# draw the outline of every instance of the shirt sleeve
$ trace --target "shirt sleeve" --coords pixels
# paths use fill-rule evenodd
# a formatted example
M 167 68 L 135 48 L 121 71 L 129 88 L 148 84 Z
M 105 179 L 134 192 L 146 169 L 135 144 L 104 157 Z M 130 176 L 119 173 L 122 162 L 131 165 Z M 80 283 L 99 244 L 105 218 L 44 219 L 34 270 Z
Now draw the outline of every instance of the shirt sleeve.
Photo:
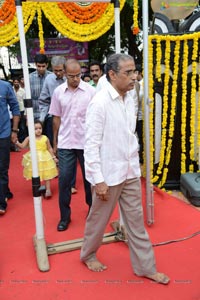
M 20 115 L 19 103 L 18 102 L 14 92 L 11 86 L 8 86 L 7 95 L 7 102 L 9 106 L 10 110 L 12 114 L 12 116 L 13 116 L 17 115 L 16 116 Z
M 52 95 L 49 111 L 48 113 L 55 116 L 61 117 L 62 111 L 60 103 L 59 90 L 60 89 L 56 88 L 53 93 Z
M 100 151 L 101 146 L 103 137 L 104 121 L 105 117 L 104 116 L 104 111 L 103 106 L 98 104 L 94 99 L 89 105 L 87 110 L 86 119 L 86 131 L 84 151 L 86 177 L 89 182 L 94 185 L 98 183 L 104 182 L 104 179 L 101 168 Z
M 48 79 L 47 81 L 48 75 L 47 78 L 45 80 L 40 94 L 39 101 L 40 117 L 40 121 L 42 121 L 43 122 L 45 118 L 48 113 L 51 100 L 49 91 L 48 86 Z

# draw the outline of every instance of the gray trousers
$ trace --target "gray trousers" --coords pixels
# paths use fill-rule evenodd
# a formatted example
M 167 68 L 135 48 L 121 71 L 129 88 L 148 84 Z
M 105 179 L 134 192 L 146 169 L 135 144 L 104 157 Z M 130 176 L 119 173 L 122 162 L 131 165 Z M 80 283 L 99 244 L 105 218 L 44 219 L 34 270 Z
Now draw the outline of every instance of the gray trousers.
M 96 253 L 101 245 L 105 229 L 114 210 L 118 199 L 122 216 L 127 233 L 128 239 L 128 244 L 130 252 L 131 262 L 134 273 L 140 276 L 147 275 L 151 275 L 156 273 L 155 259 L 153 249 L 147 232 L 144 226 L 143 211 L 141 200 L 141 182 L 139 178 L 133 178 L 135 179 L 130 179 L 118 185 L 109 187 L 109 197 L 108 201 L 102 201 L 96 196 L 95 189 L 92 190 L 93 202 L 86 224 L 83 243 L 80 256 L 82 261 L 91 261 L 96 259 Z

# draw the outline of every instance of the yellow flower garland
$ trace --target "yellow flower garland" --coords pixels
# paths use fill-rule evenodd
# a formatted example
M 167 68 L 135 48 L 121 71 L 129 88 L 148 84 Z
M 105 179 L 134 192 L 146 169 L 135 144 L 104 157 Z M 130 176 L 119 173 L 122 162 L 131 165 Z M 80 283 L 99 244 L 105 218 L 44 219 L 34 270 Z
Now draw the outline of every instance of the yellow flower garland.
M 38 19 L 37 17 L 39 30 L 39 35 L 40 49 L 40 53 L 44 53 L 45 52 L 44 47 L 45 43 L 44 39 L 44 35 L 42 21 L 42 12 L 40 7 L 38 5 L 37 9 L 37 13 Z
M 165 61 L 165 68 L 164 87 L 163 103 L 162 122 L 162 131 L 161 142 L 160 157 L 160 161 L 157 169 L 157 173 L 159 176 L 162 172 L 163 167 L 165 160 L 165 153 L 167 145 L 166 146 L 167 140 L 167 129 L 168 109 L 168 89 L 170 74 L 170 41 L 168 40 L 166 40 L 166 47 L 165 54 L 166 52 Z M 164 177 L 166 174 L 166 168 L 165 171 L 163 174 Z
M 186 171 L 186 127 L 187 107 L 187 101 L 186 103 L 187 97 L 187 76 L 188 56 L 188 40 L 184 40 L 183 58 L 182 73 L 182 99 L 181 104 L 182 102 L 181 119 L 181 164 L 181 173 L 185 173 Z
M 154 108 L 154 100 L 153 81 L 153 74 L 154 68 L 153 59 L 153 55 L 152 56 L 151 54 L 153 54 L 153 45 L 152 41 L 149 39 L 148 43 L 149 53 L 151 53 L 150 55 L 149 56 L 149 63 L 148 61 L 149 67 L 149 108 L 150 112 L 149 119 L 149 125 L 150 137 L 152 137 L 154 132 L 153 114 Z M 154 154 L 154 146 L 153 139 L 150 139 L 150 167 L 151 165 L 150 175 L 151 181 L 153 178 L 153 170 L 154 158 L 153 160 Z M 144 164 L 145 162 L 145 155 L 144 157 Z M 143 104 L 146 105 L 146 103 Z M 146 99 L 145 100 L 146 102 Z
M 192 62 L 192 69 L 191 88 L 191 104 L 190 123 L 190 160 L 191 162 L 195 161 L 196 157 L 195 156 L 195 152 L 196 146 L 197 146 L 195 142 L 196 138 L 196 123 L 197 125 L 196 118 L 196 87 L 197 89 L 196 82 L 196 78 L 197 72 L 196 74 L 197 68 L 197 63 L 196 61 L 197 57 L 198 41 L 196 37 L 193 41 L 193 45 Z M 189 167 L 189 171 L 192 172 L 194 171 L 194 165 L 192 162 Z
M 138 7 L 139 9 L 138 4 L 138 0 L 133 0 L 133 28 L 132 30 L 134 35 L 137 35 L 139 32 L 138 17 Z
M 177 41 L 175 46 L 174 55 L 174 72 L 172 88 L 171 99 L 171 104 L 170 115 L 169 119 L 170 119 L 168 127 L 168 144 L 166 149 L 165 162 L 165 166 L 162 178 L 160 183 L 159 186 L 163 186 L 166 181 L 168 172 L 168 166 L 170 162 L 171 156 L 171 150 L 173 141 L 174 131 L 175 120 L 176 104 L 177 83 L 178 79 L 179 56 L 180 46 L 180 41 Z M 164 101 L 168 101 L 168 99 L 163 99 Z M 167 47 L 166 50 L 167 52 Z
M 90 24 L 80 24 L 73 22 L 65 16 L 64 12 L 60 9 L 56 3 L 50 3 L 40 3 L 42 9 L 45 15 L 60 33 L 69 38 L 73 40 L 82 42 L 86 41 L 90 41 L 96 39 L 102 35 L 109 30 L 112 25 L 114 21 L 114 8 L 113 4 L 108 4 L 103 15 L 96 21 Z M 125 0 L 121 0 L 120 3 L 120 9 L 124 7 Z
M 161 82 L 161 59 L 162 55 L 161 46 L 161 39 L 158 38 L 156 41 L 157 42 L 156 45 L 156 79 L 159 81 L 157 82 Z
M 11 14 L 12 14 L 14 10 L 14 16 L 12 20 L 7 24 L 4 24 L 4 26 L 0 26 L 0 45 L 1 47 L 5 46 L 9 46 L 19 41 L 18 23 L 15 8 L 15 6 L 13 6 L 14 0 L 5 0 L 4 4 L 6 3 L 5 2 L 10 4 L 10 6 L 9 10 Z M 37 4 L 36 2 L 23 2 L 22 6 L 23 14 L 24 29 L 25 33 L 26 33 L 33 21 L 34 16 L 35 16 Z
M 197 160 L 197 156 L 194 154 L 200 151 L 200 91 L 199 94 L 198 107 L 195 103 L 196 91 L 200 89 L 200 81 L 199 70 L 200 66 L 198 52 L 198 44 L 200 37 L 200 32 L 190 34 L 186 34 L 178 36 L 167 36 L 155 35 L 149 36 L 149 45 L 156 44 L 156 53 L 153 53 L 153 47 L 149 47 L 149 72 L 155 72 L 156 79 L 160 80 L 161 72 L 159 68 L 161 57 L 161 49 L 160 45 L 162 41 L 166 41 L 167 48 L 165 50 L 165 77 L 163 101 L 162 132 L 161 145 L 160 158 L 157 170 L 155 174 L 153 174 L 154 167 L 154 163 L 151 162 L 152 183 L 158 182 L 160 177 L 159 187 L 163 187 L 167 179 L 168 167 L 172 154 L 171 152 L 172 142 L 174 135 L 174 122 L 176 107 L 176 99 L 178 84 L 179 61 L 180 53 L 180 43 L 184 43 L 182 70 L 182 99 L 178 99 L 182 102 L 181 119 L 181 173 L 185 173 L 187 171 L 193 171 L 193 163 L 187 170 L 186 163 L 186 159 L 190 158 L 191 161 Z M 188 46 L 188 41 L 193 41 L 192 58 L 191 95 L 192 100 L 191 103 L 190 128 L 191 135 L 189 140 L 190 152 L 186 153 L 186 133 L 186 122 L 187 110 L 186 105 L 187 101 L 188 63 L 188 57 L 189 53 Z M 175 43 L 175 48 L 173 54 L 174 56 L 174 64 L 173 79 L 171 91 L 171 101 L 170 110 L 168 113 L 168 122 L 165 116 L 165 112 L 169 110 L 168 103 L 168 84 L 167 84 L 169 77 L 169 58 L 173 59 L 170 55 L 169 47 L 169 43 Z M 150 154 L 153 160 L 154 148 L 154 131 L 153 129 L 154 111 L 150 109 L 150 146 L 151 144 Z M 154 92 L 153 77 L 150 73 L 149 80 L 149 94 L 150 100 Z M 152 63 L 152 57 L 156 55 L 156 68 L 153 68 Z M 198 86 L 196 83 L 197 73 L 199 77 Z M 169 128 L 168 135 L 167 137 L 165 128 Z M 199 149 L 197 150 L 197 145 Z
M 96 17 L 94 14 L 93 20 L 96 20 L 90 23 L 86 18 L 85 24 L 81 24 L 72 22 L 71 19 L 67 18 L 63 10 L 59 8 L 59 3 L 53 3 L 27 2 L 23 2 L 22 5 L 24 25 L 25 27 L 25 33 L 26 33 L 32 22 L 37 11 L 38 13 L 39 36 L 41 47 L 41 51 L 43 51 L 43 40 L 42 34 L 43 32 L 41 18 L 41 14 L 40 10 L 42 10 L 46 16 L 59 32 L 65 36 L 73 40 L 82 42 L 89 41 L 96 39 L 102 35 L 109 30 L 112 25 L 114 21 L 114 7 L 112 3 L 107 4 L 103 3 L 95 3 L 95 7 L 99 7 L 99 11 Z M 0 6 L 0 12 L 1 18 L 3 22 L 0 27 L 0 46 L 8 46 L 13 44 L 19 41 L 18 25 L 15 8 L 14 0 L 5 0 L 1 8 Z M 120 0 L 120 9 L 124 7 L 125 0 Z M 101 5 L 106 9 L 104 10 L 100 9 Z M 105 13 L 101 14 L 102 10 Z M 86 11 L 86 8 L 83 9 Z M 5 11 L 4 6 L 6 9 Z

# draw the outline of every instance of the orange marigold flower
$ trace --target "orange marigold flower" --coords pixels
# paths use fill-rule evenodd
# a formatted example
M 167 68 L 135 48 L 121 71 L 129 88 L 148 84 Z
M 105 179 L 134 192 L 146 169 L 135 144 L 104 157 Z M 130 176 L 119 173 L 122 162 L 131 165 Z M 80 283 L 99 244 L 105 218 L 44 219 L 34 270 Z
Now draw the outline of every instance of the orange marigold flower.
M 138 27 L 134 27 L 132 31 L 133 33 L 133 35 L 137 35 L 139 33 L 140 29 Z

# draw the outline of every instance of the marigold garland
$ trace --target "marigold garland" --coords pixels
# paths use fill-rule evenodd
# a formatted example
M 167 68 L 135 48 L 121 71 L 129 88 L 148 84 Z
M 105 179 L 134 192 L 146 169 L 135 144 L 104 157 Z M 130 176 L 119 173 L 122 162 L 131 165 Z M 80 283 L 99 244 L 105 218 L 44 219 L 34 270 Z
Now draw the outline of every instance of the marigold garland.
M 149 45 L 148 43 L 149 53 L 149 62 L 148 60 L 149 66 L 149 104 L 148 102 L 150 112 L 151 112 L 149 116 L 149 122 L 148 126 L 150 131 L 150 136 L 153 136 L 154 132 L 153 113 L 154 107 L 153 80 L 154 82 L 153 75 L 153 71 L 154 67 L 153 60 L 153 44 L 151 40 L 149 38 Z M 154 140 L 150 139 L 150 177 L 152 181 L 153 175 L 153 167 L 154 159 L 153 161 L 154 151 L 153 141 Z M 147 102 L 147 99 L 143 99 L 145 100 L 145 103 L 143 103 L 142 109 L 147 105 L 146 100 Z M 146 176 L 146 168 L 143 168 L 143 176 Z M 146 158 L 144 154 L 144 165 L 146 165 Z M 144 141 L 144 148 L 146 148 L 145 142 L 145 138 Z M 142 131 L 145 132 L 145 131 L 146 130 Z
M 96 39 L 102 35 L 109 30 L 112 25 L 114 21 L 114 6 L 110 3 L 107 5 L 103 15 L 96 21 L 89 24 L 81 24 L 74 22 L 67 18 L 63 11 L 60 9 L 56 3 L 40 3 L 43 11 L 45 15 L 60 33 L 69 38 L 73 40 L 82 42 L 85 41 L 90 41 Z M 120 9 L 124 7 L 125 0 L 121 0 L 120 3 Z
M 133 28 L 132 30 L 134 35 L 137 35 L 139 32 L 138 17 L 138 11 L 139 7 L 138 4 L 138 0 L 133 0 Z
M 39 33 L 40 50 L 40 53 L 44 53 L 45 52 L 44 47 L 45 44 L 44 39 L 44 35 L 42 21 L 42 12 L 40 7 L 38 7 L 37 10 L 38 21 Z
M 187 101 L 186 103 L 187 97 L 187 77 L 188 57 L 188 40 L 184 40 L 183 58 L 182 73 L 182 99 L 181 122 L 181 173 L 185 173 L 186 171 L 186 126 L 187 108 Z
M 1 23 L 0 21 L 0 26 L 5 26 L 5 25 L 10 23 L 13 19 L 15 15 L 15 2 L 13 1 L 3 1 L 1 2 L 0 11 L 0 17 Z
M 153 170 L 155 170 L 151 161 L 152 184 L 159 181 L 159 187 L 163 187 L 167 179 L 168 167 L 171 157 L 172 140 L 174 136 L 174 123 L 177 91 L 178 85 L 178 79 L 180 52 L 180 42 L 184 43 L 183 57 L 182 62 L 182 98 L 178 100 L 182 103 L 182 107 L 181 114 L 182 118 L 181 125 L 181 173 L 193 170 L 194 164 L 192 163 L 187 169 L 186 162 L 190 156 L 191 161 L 198 160 L 195 154 L 198 151 L 200 158 L 200 92 L 198 92 L 199 97 L 197 106 L 194 102 L 198 91 L 200 90 L 199 62 L 198 49 L 198 44 L 200 37 L 200 32 L 190 34 L 186 34 L 178 36 L 167 36 L 155 35 L 149 36 L 149 45 L 151 45 L 154 40 L 154 45 L 156 42 L 156 53 L 153 53 L 153 48 L 149 46 L 149 72 L 155 72 L 156 77 L 160 78 L 161 72 L 159 69 L 159 63 L 161 59 L 161 52 L 160 45 L 162 41 L 168 41 L 171 43 L 175 43 L 175 48 L 173 54 L 174 58 L 170 56 L 169 48 L 164 50 L 165 60 L 165 76 L 168 76 L 169 70 L 167 72 L 168 56 L 174 60 L 173 78 L 171 92 L 171 101 L 170 110 L 168 114 L 169 123 L 166 119 L 163 112 L 162 121 L 162 137 L 159 163 L 155 175 Z M 191 104 L 190 127 L 191 136 L 189 140 L 190 152 L 186 153 L 186 136 L 186 122 L 187 110 L 186 105 L 187 101 L 188 65 L 188 57 L 189 53 L 188 48 L 188 41 L 193 41 L 192 54 L 192 67 L 191 90 L 191 97 L 194 101 Z M 153 149 L 154 141 L 154 130 L 152 130 L 154 117 L 154 111 L 150 110 L 150 144 L 152 148 L 150 150 L 151 156 L 153 159 L 154 147 Z M 166 81 L 164 85 L 163 109 L 166 113 L 168 104 L 168 84 L 166 84 L 168 79 L 165 79 Z M 153 95 L 154 89 L 153 81 L 154 77 L 149 74 L 149 97 Z M 153 68 L 152 63 L 152 58 L 154 55 L 156 63 L 156 68 Z M 168 136 L 166 135 L 165 126 L 170 129 L 168 131 Z M 199 77 L 197 85 L 196 83 L 197 73 Z
M 5 26 L 0 26 L 0 46 L 9 46 L 19 41 L 18 22 L 16 14 L 16 9 L 14 0 L 5 0 L 0 10 L 1 13 L 3 13 L 2 8 L 5 5 L 9 12 L 13 17 L 11 21 L 9 23 L 8 21 L 10 17 L 4 20 L 3 25 Z M 33 21 L 33 19 L 35 15 L 37 4 L 36 2 L 31 3 L 31 2 L 27 3 L 23 2 L 22 5 L 23 15 L 24 29 L 25 33 L 26 33 Z M 4 19 L 6 15 L 4 13 Z
M 170 76 L 170 41 L 168 40 L 166 40 L 166 46 L 165 55 L 166 53 L 165 60 L 164 84 L 163 103 L 162 122 L 162 130 L 161 145 L 160 156 L 160 160 L 157 171 L 157 174 L 161 174 L 162 172 L 162 177 L 163 175 L 160 185 L 159 183 L 159 187 L 165 180 L 167 173 L 167 168 L 164 168 L 164 172 L 161 171 L 164 165 L 165 159 L 165 155 L 166 151 L 167 143 L 169 140 L 167 140 L 167 135 L 168 127 L 167 129 L 168 122 L 167 124 L 168 114 L 168 88 Z
M 89 41 L 96 39 L 110 29 L 114 21 L 114 5 L 110 3 L 95 3 L 82 7 L 77 4 L 68 3 L 64 6 L 58 3 L 53 3 L 27 2 L 23 2 L 22 5 L 25 33 L 29 28 L 36 13 L 39 12 L 38 8 L 41 9 L 49 20 L 61 34 L 73 40 L 82 42 Z M 2 0 L 0 10 L 0 16 L 3 23 L 0 23 L 0 46 L 9 46 L 19 41 L 18 25 L 14 0 Z M 69 5 L 70 8 L 75 7 L 79 8 L 78 13 L 75 9 L 69 16 L 69 9 L 64 9 L 64 8 Z M 40 33 L 40 43 L 43 44 L 42 37 L 42 33 L 43 29 L 39 29 Z M 124 7 L 125 0 L 120 0 L 120 9 Z M 92 19 L 92 12 L 91 7 L 94 7 L 95 14 Z M 76 22 L 72 22 L 73 15 L 75 15 Z M 39 27 L 41 28 L 41 22 L 39 16 Z M 64 14 L 68 12 L 68 17 Z M 44 51 L 42 47 L 40 51 Z M 62 10 L 59 6 L 63 8 L 63 10 Z
M 162 178 L 160 182 L 159 186 L 163 186 L 166 181 L 168 172 L 168 166 L 170 162 L 171 156 L 171 152 L 173 140 L 174 132 L 176 105 L 177 86 L 178 78 L 178 72 L 180 52 L 180 41 L 177 41 L 175 46 L 174 55 L 174 72 L 172 88 L 171 99 L 171 105 L 169 117 L 168 134 L 168 138 L 166 151 L 165 160 L 165 166 Z M 164 101 L 169 101 L 165 97 Z M 166 46 L 166 51 L 168 50 Z
M 190 123 L 190 159 L 191 163 L 189 167 L 189 171 L 192 172 L 194 171 L 194 165 L 192 162 L 196 160 L 195 154 L 197 151 L 196 136 L 197 120 L 196 101 L 196 90 L 197 86 L 196 85 L 197 65 L 196 59 L 197 59 L 198 40 L 196 38 L 193 40 L 193 44 L 192 63 L 192 69 L 191 88 L 191 104 Z
M 149 108 L 150 112 L 149 119 L 149 124 L 150 137 L 152 137 L 154 133 L 153 110 L 154 112 L 154 100 L 153 81 L 153 72 L 154 68 L 153 59 L 153 55 L 149 55 L 149 63 L 148 61 L 149 67 Z M 154 146 L 153 139 L 150 139 L 150 174 L 151 182 L 153 179 L 153 169 L 154 159 L 153 159 L 155 151 L 154 150 Z M 149 53 L 153 54 L 153 44 L 151 40 L 149 38 L 148 45 L 149 49 Z M 144 157 L 144 164 L 146 163 L 145 156 Z M 146 103 L 143 104 L 146 105 Z M 146 102 L 146 99 L 145 100 Z M 145 168 L 144 169 L 145 171 Z
M 58 3 L 58 6 L 69 19 L 73 22 L 80 24 L 91 24 L 92 22 L 96 22 L 104 13 L 108 5 L 108 3 L 100 3 L 102 4 L 96 3 L 92 3 L 91 2 L 89 6 L 81 6 L 75 3 L 65 3 L 61 2 L 63 3 Z
M 156 79 L 159 81 L 157 82 L 161 82 L 161 60 L 162 56 L 161 45 L 161 39 L 158 38 L 156 41 L 157 42 L 156 45 Z

